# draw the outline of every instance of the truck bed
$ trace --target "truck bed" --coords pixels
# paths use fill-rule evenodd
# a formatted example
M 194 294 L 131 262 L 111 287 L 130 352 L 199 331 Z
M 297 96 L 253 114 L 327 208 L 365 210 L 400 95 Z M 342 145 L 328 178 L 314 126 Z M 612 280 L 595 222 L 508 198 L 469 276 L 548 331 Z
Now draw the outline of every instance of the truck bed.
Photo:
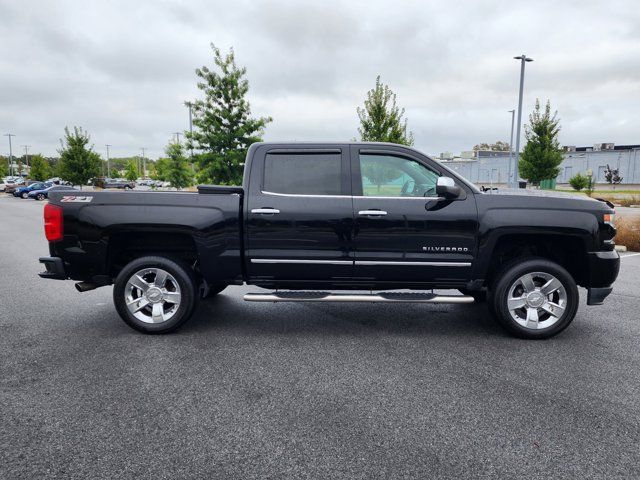
M 163 252 L 193 250 L 193 259 L 199 261 L 198 268 L 208 283 L 238 283 L 242 281 L 242 187 L 205 187 L 200 193 L 190 192 L 107 192 L 103 191 L 79 192 L 58 191 L 50 193 L 50 203 L 64 207 L 64 237 L 62 241 L 50 244 L 50 253 L 63 259 L 67 276 L 72 279 L 87 280 L 87 276 L 109 276 L 120 263 L 128 261 L 123 251 L 134 255 L 136 250 L 147 249 L 151 246 Z

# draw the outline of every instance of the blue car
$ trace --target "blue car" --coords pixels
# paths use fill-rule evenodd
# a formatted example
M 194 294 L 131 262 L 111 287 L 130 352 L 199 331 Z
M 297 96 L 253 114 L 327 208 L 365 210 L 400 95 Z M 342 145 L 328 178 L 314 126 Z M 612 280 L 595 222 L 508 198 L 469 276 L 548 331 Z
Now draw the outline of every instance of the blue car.
M 77 190 L 74 188 L 69 186 L 57 185 L 51 185 L 43 189 L 35 190 L 28 192 L 28 197 L 37 200 L 43 200 L 48 199 L 48 195 L 49 191 L 62 190 Z
M 13 192 L 14 197 L 20 197 L 24 199 L 28 198 L 30 192 L 39 190 L 43 190 L 53 185 L 52 183 L 46 182 L 37 182 L 29 185 L 16 188 Z

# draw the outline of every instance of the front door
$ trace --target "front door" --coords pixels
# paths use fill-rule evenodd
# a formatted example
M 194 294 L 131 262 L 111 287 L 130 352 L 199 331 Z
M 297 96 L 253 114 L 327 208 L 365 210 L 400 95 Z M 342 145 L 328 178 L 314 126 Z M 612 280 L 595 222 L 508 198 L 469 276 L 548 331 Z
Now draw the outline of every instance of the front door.
M 474 196 L 465 189 L 459 199 L 443 201 L 436 196 L 436 183 L 439 176 L 446 174 L 446 170 L 440 168 L 431 160 L 412 153 L 400 153 L 395 147 L 369 149 L 357 145 L 351 147 L 353 204 L 355 227 L 354 237 L 355 255 L 355 276 L 359 281 L 382 285 L 394 285 L 401 286 L 439 284 L 461 284 L 470 279 L 472 264 L 476 248 L 475 241 L 477 230 L 477 213 Z
M 330 148 L 275 148 L 271 145 L 265 145 L 256 150 L 252 167 L 248 209 L 246 213 L 248 272 L 253 283 L 265 283 L 276 282 L 281 284 L 334 282 L 349 281 L 353 273 L 353 246 L 352 242 L 353 214 L 350 192 L 349 151 L 347 145 Z

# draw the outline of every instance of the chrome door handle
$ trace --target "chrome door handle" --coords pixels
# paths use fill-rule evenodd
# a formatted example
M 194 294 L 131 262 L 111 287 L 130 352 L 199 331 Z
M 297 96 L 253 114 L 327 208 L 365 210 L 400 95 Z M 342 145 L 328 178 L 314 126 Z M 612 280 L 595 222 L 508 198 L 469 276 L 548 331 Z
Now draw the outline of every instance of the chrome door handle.
M 359 215 L 374 216 L 382 216 L 387 215 L 387 212 L 382 210 L 363 210 L 358 212 Z
M 251 213 L 258 214 L 279 214 L 280 210 L 272 208 L 257 208 L 251 210 Z

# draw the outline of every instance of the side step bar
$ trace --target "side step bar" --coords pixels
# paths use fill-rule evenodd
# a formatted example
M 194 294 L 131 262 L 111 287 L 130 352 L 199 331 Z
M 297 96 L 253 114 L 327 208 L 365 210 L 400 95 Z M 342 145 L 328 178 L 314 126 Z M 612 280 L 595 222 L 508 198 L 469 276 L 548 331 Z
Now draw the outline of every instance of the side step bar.
M 251 302 L 376 302 L 399 303 L 453 303 L 457 304 L 474 302 L 474 297 L 465 295 L 441 295 L 430 293 L 413 293 L 391 292 L 383 292 L 375 294 L 365 294 L 343 293 L 291 291 L 292 292 L 254 293 L 248 293 L 244 295 L 244 300 Z

